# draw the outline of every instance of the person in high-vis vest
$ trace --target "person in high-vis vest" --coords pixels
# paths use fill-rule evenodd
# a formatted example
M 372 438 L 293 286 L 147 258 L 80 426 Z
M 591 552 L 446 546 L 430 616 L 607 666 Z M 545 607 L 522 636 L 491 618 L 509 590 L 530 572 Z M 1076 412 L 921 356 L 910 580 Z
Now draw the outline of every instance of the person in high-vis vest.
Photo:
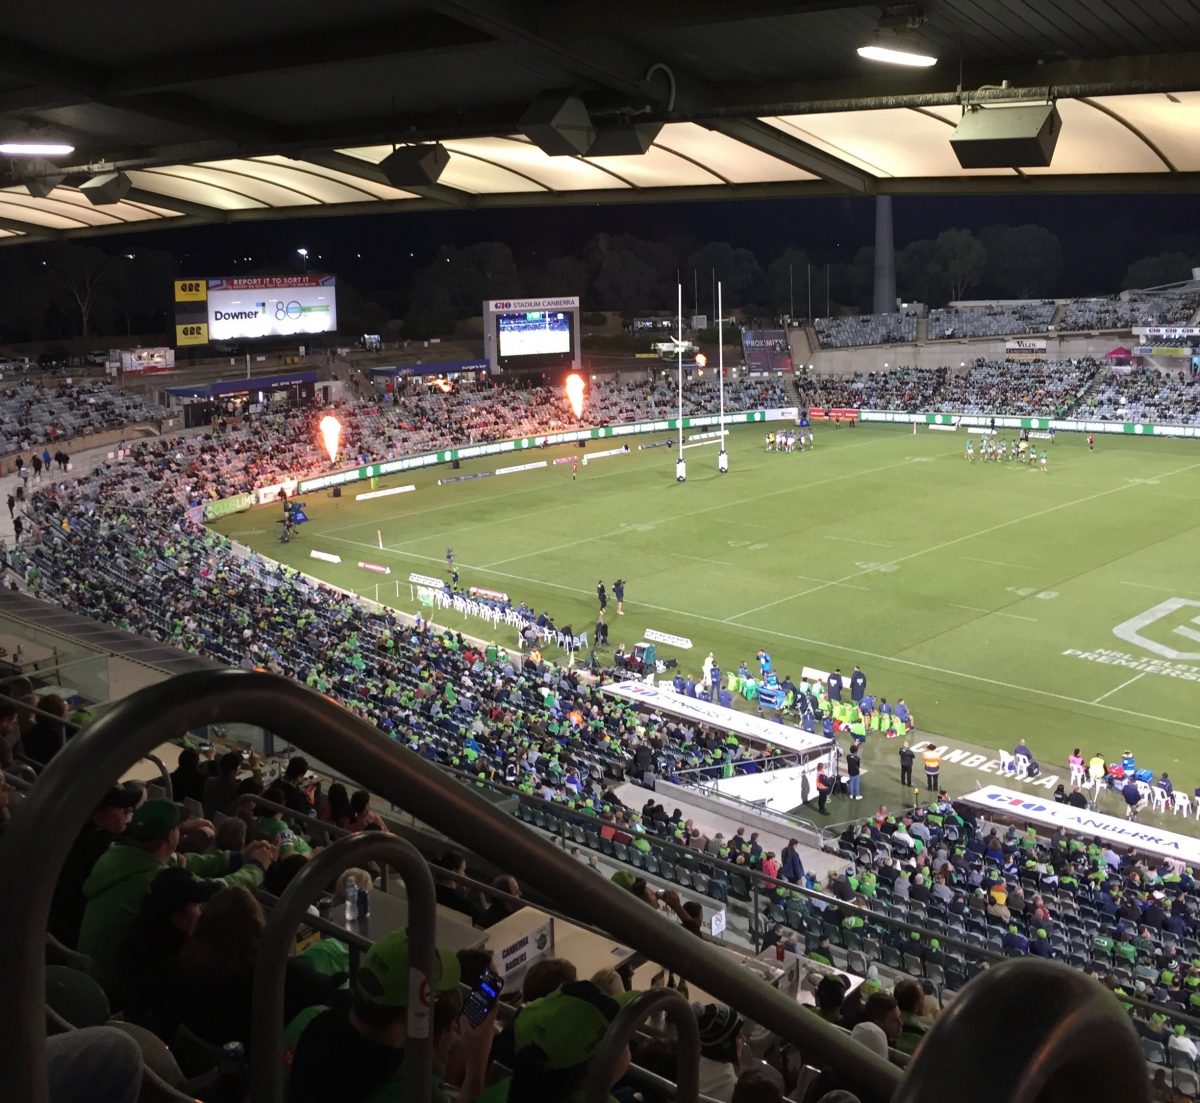
M 923 762 L 927 780 L 927 789 L 936 793 L 939 788 L 940 756 L 934 744 L 930 743 L 922 752 Z

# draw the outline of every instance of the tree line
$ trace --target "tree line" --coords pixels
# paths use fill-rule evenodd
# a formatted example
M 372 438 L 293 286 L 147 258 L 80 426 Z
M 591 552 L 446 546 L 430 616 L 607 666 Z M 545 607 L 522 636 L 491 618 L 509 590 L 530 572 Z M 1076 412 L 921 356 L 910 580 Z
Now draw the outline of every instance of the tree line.
M 526 296 L 579 295 L 586 311 L 616 310 L 626 317 L 675 309 L 677 281 L 683 285 L 685 313 L 714 316 L 713 281 L 721 279 L 726 308 L 755 318 L 808 317 L 810 300 L 813 317 L 871 310 L 874 252 L 869 245 L 844 258 L 817 257 L 798 245 L 789 246 L 765 264 L 753 251 L 724 241 L 711 242 L 684 254 L 667 243 L 624 233 L 592 236 L 579 253 L 522 259 L 504 242 L 484 241 L 464 247 L 446 246 L 403 287 L 362 291 L 340 278 L 338 288 L 339 330 L 344 334 L 381 332 L 393 321 L 403 320 L 403 335 L 416 339 L 449 334 L 458 321 L 477 315 L 484 299 Z M 39 342 L 86 337 L 161 334 L 166 341 L 173 332 L 173 280 L 184 275 L 171 252 L 149 247 L 122 254 L 91 243 L 62 242 L 0 249 L 0 343 Z M 897 289 L 902 300 L 936 306 L 961 298 L 1045 298 L 1058 294 L 1064 278 L 1063 247 L 1055 234 L 1038 224 L 988 226 L 977 233 L 957 227 L 904 245 L 896 253 Z M 1176 249 L 1142 257 L 1128 266 L 1123 287 L 1145 287 L 1187 279 L 1200 257 Z M 243 275 L 278 274 L 278 269 L 263 268 Z

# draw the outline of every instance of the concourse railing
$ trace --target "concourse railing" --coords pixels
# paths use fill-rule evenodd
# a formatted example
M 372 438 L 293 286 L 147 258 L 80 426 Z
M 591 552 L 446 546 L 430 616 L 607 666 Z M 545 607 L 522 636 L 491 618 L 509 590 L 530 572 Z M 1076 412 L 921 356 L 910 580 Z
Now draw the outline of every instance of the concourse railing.
M 996 967 L 978 989 L 970 988 L 932 1030 L 901 1091 L 901 1071 L 742 966 L 587 868 L 507 814 L 323 695 L 282 677 L 239 669 L 187 673 L 132 694 L 72 739 L 40 775 L 0 844 L 0 986 L 7 1013 L 0 1034 L 0 1103 L 48 1103 L 44 951 L 47 920 L 57 873 L 88 813 L 128 767 L 166 740 L 211 723 L 243 721 L 286 732 L 296 745 L 350 777 L 369 778 L 372 790 L 475 852 L 510 870 L 550 898 L 585 901 L 603 929 L 836 1072 L 867 1103 L 934 1103 L 944 1098 L 947 1083 L 976 1095 L 988 1056 L 1015 1070 L 1033 1062 L 1037 1069 L 996 1078 L 1004 1087 L 989 1088 L 987 1103 L 1027 1103 L 1085 1097 L 1039 1093 L 1060 1083 L 1050 1060 L 1060 1041 L 1062 1063 L 1091 1061 L 1095 1077 L 1128 1089 L 1121 1099 L 1139 1103 L 1148 1096 L 1145 1066 L 1133 1027 L 1115 999 L 1093 982 L 1055 963 L 1012 962 Z M 945 1068 L 931 1068 L 925 1053 L 948 1054 Z M 961 1046 L 954 1077 L 944 1074 L 955 1045 Z M 298 908 L 305 885 L 284 897 Z M 1029 1004 L 1014 1009 L 1013 989 L 1023 993 Z M 1119 1098 L 1105 1089 L 1090 1098 Z M 267 1103 L 256 1085 L 254 1103 Z M 1031 1032 L 1022 1016 L 1040 1025 Z

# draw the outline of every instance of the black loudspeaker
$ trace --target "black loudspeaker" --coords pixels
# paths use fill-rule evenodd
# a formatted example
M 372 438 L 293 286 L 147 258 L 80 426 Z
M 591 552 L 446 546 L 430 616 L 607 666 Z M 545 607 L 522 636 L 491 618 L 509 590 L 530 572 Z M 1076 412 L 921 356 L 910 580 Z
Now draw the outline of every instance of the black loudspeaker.
M 79 186 L 79 190 L 94 205 L 109 205 L 119 203 L 131 189 L 132 183 L 124 172 L 97 174 Z
M 581 98 L 569 91 L 545 92 L 535 100 L 518 124 L 520 131 L 549 156 L 575 156 L 587 154 L 596 137 L 596 131 L 586 107 Z
M 578 443 L 578 445 L 581 450 L 585 450 L 587 446 L 587 439 L 581 439 Z
M 454 459 L 451 463 L 452 469 L 457 470 L 461 468 L 461 464 L 458 459 Z
M 1024 167 L 1043 167 L 1050 166 L 1061 128 L 1061 118 L 1054 104 L 1035 104 L 1026 106 L 976 106 L 965 111 L 950 140 L 961 166 L 968 169 Z
M 340 498 L 342 495 L 342 487 L 336 485 L 332 490 L 331 496 L 335 498 Z
M 637 156 L 644 155 L 655 141 L 662 129 L 662 124 L 619 124 L 598 127 L 595 132 L 595 138 L 587 152 L 589 156 Z
M 449 152 L 439 144 L 423 144 L 400 147 L 380 162 L 378 166 L 388 183 L 397 188 L 428 186 L 435 184 L 448 164 Z

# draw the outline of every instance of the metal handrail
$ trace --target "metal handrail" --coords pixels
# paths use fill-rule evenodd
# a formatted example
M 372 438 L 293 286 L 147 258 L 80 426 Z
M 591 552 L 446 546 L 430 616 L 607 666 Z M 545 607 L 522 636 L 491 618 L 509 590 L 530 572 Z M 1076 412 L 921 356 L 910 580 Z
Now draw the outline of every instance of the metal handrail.
M 428 865 L 412 844 L 396 836 L 373 832 L 343 837 L 313 858 L 293 879 L 271 912 L 260 942 L 253 984 L 252 1097 L 255 1103 L 283 1103 L 284 993 L 287 962 L 297 929 L 310 907 L 341 872 L 372 860 L 386 861 L 399 873 L 405 885 L 408 904 L 409 967 L 405 1054 L 402 1070 L 405 1099 L 423 1100 L 431 1097 L 432 1073 L 431 1002 L 424 1003 L 434 975 L 436 908 L 436 890 Z
M 968 1084 L 971 1103 L 1038 1103 L 1053 1100 L 1120 1100 L 1124 1103 L 1147 1103 L 1150 1083 L 1137 1034 L 1116 998 L 1091 978 L 1058 963 L 1037 960 L 999 965 L 978 977 L 936 1022 L 919 1047 L 892 1103 L 918 1103 L 947 1098 L 947 1086 L 956 1085 L 960 1094 Z
M 649 909 L 645 903 L 595 875 L 468 788 L 448 781 L 443 772 L 321 694 L 278 675 L 228 669 L 187 673 L 143 689 L 120 702 L 72 740 L 46 769 L 0 845 L 0 931 L 0 987 L 12 1012 L 5 1030 L 0 1032 L 0 1103 L 47 1103 L 43 947 L 55 871 L 63 864 L 79 824 L 62 810 L 94 808 L 117 776 L 166 737 L 212 723 L 240 721 L 289 731 L 306 751 L 354 776 L 370 777 L 375 791 L 484 856 L 521 871 L 522 877 L 547 896 L 587 901 L 613 937 L 635 947 L 779 1036 L 817 1051 L 875 1103 L 892 1097 L 900 1071 L 860 1046 L 719 951 Z
M 624 1007 L 609 1026 L 599 1048 L 591 1059 L 585 1103 L 607 1103 L 613 1078 L 611 1072 L 617 1067 L 629 1043 L 638 1029 L 653 1013 L 665 1012 L 667 1020 L 676 1028 L 676 1103 L 697 1103 L 699 1088 L 700 1036 L 696 1017 L 689 1002 L 676 989 L 658 988 L 642 993 Z
M 151 751 L 142 756 L 144 760 L 148 760 L 158 768 L 161 778 L 162 785 L 164 790 L 165 799 L 173 801 L 174 797 L 173 783 L 170 772 L 161 758 L 156 754 Z

